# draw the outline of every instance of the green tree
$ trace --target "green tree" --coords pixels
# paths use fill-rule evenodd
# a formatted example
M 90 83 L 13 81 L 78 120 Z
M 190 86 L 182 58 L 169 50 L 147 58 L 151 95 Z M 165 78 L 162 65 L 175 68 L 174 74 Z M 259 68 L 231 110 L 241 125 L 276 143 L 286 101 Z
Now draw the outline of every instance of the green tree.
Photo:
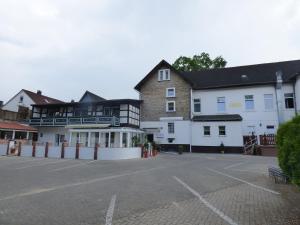
M 300 186 L 300 116 L 297 116 L 292 120 L 285 123 L 280 126 L 277 132 L 276 143 L 279 150 L 278 155 L 279 164 L 282 170 L 290 177 L 292 182 Z
M 195 55 L 192 57 L 181 56 L 175 60 L 175 61 L 172 66 L 179 71 L 186 71 L 184 72 L 193 71 L 198 71 L 204 69 L 224 68 L 226 66 L 227 62 L 222 56 L 219 56 L 214 59 L 211 59 L 208 53 L 203 52 L 199 55 Z

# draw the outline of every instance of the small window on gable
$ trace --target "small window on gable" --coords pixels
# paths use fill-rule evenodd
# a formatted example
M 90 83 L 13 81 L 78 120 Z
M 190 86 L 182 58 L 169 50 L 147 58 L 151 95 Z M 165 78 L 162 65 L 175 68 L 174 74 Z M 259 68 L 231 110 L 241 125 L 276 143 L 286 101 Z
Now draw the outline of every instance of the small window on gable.
M 166 97 L 176 97 L 175 88 L 167 88 L 166 91 Z
M 23 103 L 24 97 L 22 96 L 20 96 L 19 101 L 19 103 Z
M 170 69 L 161 69 L 163 70 L 159 70 L 158 73 L 158 81 L 163 81 L 170 80 Z
M 204 136 L 210 136 L 210 126 L 205 126 L 203 127 L 204 129 L 203 128 L 204 133 Z
M 193 99 L 194 109 L 194 113 L 200 113 L 201 111 L 201 102 L 200 98 L 196 98 L 198 99 Z
M 219 126 L 219 136 L 225 136 L 226 134 L 226 127 L 224 126 Z
M 294 101 L 294 94 L 292 93 L 286 93 L 284 94 L 285 102 L 285 108 L 288 109 L 293 109 L 295 104 Z

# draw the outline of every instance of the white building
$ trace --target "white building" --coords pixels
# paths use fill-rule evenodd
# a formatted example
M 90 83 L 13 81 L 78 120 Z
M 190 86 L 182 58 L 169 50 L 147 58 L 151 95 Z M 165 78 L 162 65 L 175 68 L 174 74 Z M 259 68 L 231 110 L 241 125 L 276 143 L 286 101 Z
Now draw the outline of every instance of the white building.
M 170 64 L 163 60 L 152 70 L 145 77 L 134 89 L 140 92 L 141 106 L 141 128 L 147 132 L 149 138 L 169 149 L 176 149 L 178 145 L 183 145 L 186 149 L 195 152 L 204 152 L 219 151 L 217 147 L 223 145 L 228 152 L 240 152 L 248 136 L 253 135 L 259 136 L 267 134 L 276 134 L 279 124 L 289 120 L 300 112 L 300 60 L 244 66 L 219 69 L 205 70 L 194 72 L 177 72 Z

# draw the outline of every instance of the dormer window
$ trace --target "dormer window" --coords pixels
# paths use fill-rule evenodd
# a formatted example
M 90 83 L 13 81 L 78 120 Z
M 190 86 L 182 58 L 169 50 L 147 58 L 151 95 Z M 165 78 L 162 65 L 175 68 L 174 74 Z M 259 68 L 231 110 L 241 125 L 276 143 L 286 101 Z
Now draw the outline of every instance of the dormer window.
M 159 70 L 158 73 L 158 81 L 163 81 L 170 80 L 170 70 L 168 69 L 161 69 L 163 70 Z

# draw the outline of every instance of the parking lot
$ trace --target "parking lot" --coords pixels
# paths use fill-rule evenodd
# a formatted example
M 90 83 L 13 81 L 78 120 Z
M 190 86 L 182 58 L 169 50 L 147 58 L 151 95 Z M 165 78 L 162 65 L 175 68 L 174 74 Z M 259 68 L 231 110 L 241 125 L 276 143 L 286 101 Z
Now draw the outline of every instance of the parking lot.
M 78 160 L 50 159 L 0 156 L 0 225 L 40 225 L 61 224 L 65 225 L 132 224 L 213 224 L 260 224 L 280 225 L 285 224 L 300 224 L 300 193 L 293 185 L 275 184 L 267 175 L 267 166 L 277 164 L 276 158 L 235 155 L 207 154 L 185 154 L 181 156 L 174 154 L 160 154 L 157 158 L 117 161 L 100 161 Z

